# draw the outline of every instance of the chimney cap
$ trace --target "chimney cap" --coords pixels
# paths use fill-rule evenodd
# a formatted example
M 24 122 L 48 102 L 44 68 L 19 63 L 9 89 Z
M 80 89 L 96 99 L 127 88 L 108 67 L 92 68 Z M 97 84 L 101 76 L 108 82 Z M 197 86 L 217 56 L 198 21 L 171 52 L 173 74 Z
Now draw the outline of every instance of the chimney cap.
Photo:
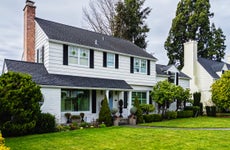
M 26 5 L 33 6 L 34 6 L 34 4 L 35 2 L 31 0 L 26 0 Z

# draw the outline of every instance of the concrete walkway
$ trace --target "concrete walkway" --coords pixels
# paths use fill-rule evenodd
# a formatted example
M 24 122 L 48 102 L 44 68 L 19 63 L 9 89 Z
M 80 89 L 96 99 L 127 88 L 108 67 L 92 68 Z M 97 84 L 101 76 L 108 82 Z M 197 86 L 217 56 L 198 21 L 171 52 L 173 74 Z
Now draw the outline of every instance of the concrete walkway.
M 214 130 L 212 131 L 218 130 L 216 131 L 220 130 L 222 131 L 226 130 L 226 131 L 230 130 L 230 128 L 191 128 L 183 127 L 185 128 L 181 127 L 172 127 L 158 126 L 148 126 L 134 125 L 121 125 L 123 126 L 133 128 L 147 128 L 152 129 L 150 128 L 160 129 L 164 129 L 179 130 Z

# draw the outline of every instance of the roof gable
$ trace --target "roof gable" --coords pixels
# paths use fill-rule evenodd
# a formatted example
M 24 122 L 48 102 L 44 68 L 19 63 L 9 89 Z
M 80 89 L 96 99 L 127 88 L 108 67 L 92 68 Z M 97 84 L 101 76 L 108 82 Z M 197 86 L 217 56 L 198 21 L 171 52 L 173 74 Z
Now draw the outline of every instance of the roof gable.
M 203 67 L 213 78 L 218 79 L 220 77 L 217 73 L 217 72 L 221 72 L 224 68 L 225 65 L 227 69 L 230 70 L 230 64 L 228 64 L 224 62 L 220 61 L 222 62 L 207 59 L 205 58 L 200 58 L 202 57 L 198 58 L 198 61 Z
M 181 72 L 173 65 L 165 66 L 167 65 L 156 64 L 156 71 L 157 75 L 168 76 L 170 76 L 166 73 L 168 72 L 166 71 L 177 72 L 179 73 L 179 77 L 184 78 L 190 79 L 190 77 L 185 74 L 182 72 Z
M 62 24 L 38 18 L 35 18 L 36 21 L 48 37 L 50 39 L 65 42 L 82 45 L 96 48 L 101 49 L 113 51 L 116 53 L 121 53 L 142 57 L 146 57 L 150 59 L 156 59 L 156 58 L 131 42 L 130 41 L 117 38 L 99 33 L 94 32 L 75 27 Z

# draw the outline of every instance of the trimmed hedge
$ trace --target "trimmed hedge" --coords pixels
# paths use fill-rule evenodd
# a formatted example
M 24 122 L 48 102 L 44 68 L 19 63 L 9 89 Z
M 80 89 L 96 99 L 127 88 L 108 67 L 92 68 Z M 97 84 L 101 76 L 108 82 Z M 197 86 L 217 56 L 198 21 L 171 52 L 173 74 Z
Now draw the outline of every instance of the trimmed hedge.
M 193 117 L 193 111 L 191 110 L 186 110 L 182 111 L 178 111 L 177 114 L 177 118 L 186 118 Z
M 45 133 L 54 132 L 56 128 L 56 126 L 55 117 L 52 115 L 48 113 L 41 113 L 38 117 L 38 119 L 36 123 L 35 132 L 38 133 Z
M 147 114 L 149 115 L 145 114 L 147 115 L 143 115 L 143 120 L 144 118 L 145 123 L 158 122 L 163 120 L 161 115 L 159 114 Z
M 167 111 L 165 115 L 165 118 L 168 119 L 176 119 L 177 117 L 177 112 L 175 111 Z
M 210 116 L 215 117 L 216 115 L 216 106 L 207 106 L 205 107 L 206 109 L 207 116 Z

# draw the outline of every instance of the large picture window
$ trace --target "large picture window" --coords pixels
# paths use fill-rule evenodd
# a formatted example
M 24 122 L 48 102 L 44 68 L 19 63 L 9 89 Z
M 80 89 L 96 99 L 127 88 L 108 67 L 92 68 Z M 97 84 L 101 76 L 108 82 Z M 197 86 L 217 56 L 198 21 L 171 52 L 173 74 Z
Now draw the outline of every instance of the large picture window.
M 84 49 L 72 46 L 70 46 L 68 47 L 68 51 L 69 55 L 68 53 L 69 59 L 68 57 L 69 63 L 69 64 L 74 65 L 90 66 L 89 65 L 89 50 Z
M 62 112 L 69 111 L 89 111 L 90 109 L 90 94 L 89 90 L 72 90 L 62 89 L 61 94 L 61 110 Z
M 147 61 L 143 59 L 141 59 L 135 58 L 134 61 L 134 72 L 147 73 Z
M 147 104 L 147 92 L 132 92 L 132 104 L 137 96 L 138 99 L 140 104 Z

